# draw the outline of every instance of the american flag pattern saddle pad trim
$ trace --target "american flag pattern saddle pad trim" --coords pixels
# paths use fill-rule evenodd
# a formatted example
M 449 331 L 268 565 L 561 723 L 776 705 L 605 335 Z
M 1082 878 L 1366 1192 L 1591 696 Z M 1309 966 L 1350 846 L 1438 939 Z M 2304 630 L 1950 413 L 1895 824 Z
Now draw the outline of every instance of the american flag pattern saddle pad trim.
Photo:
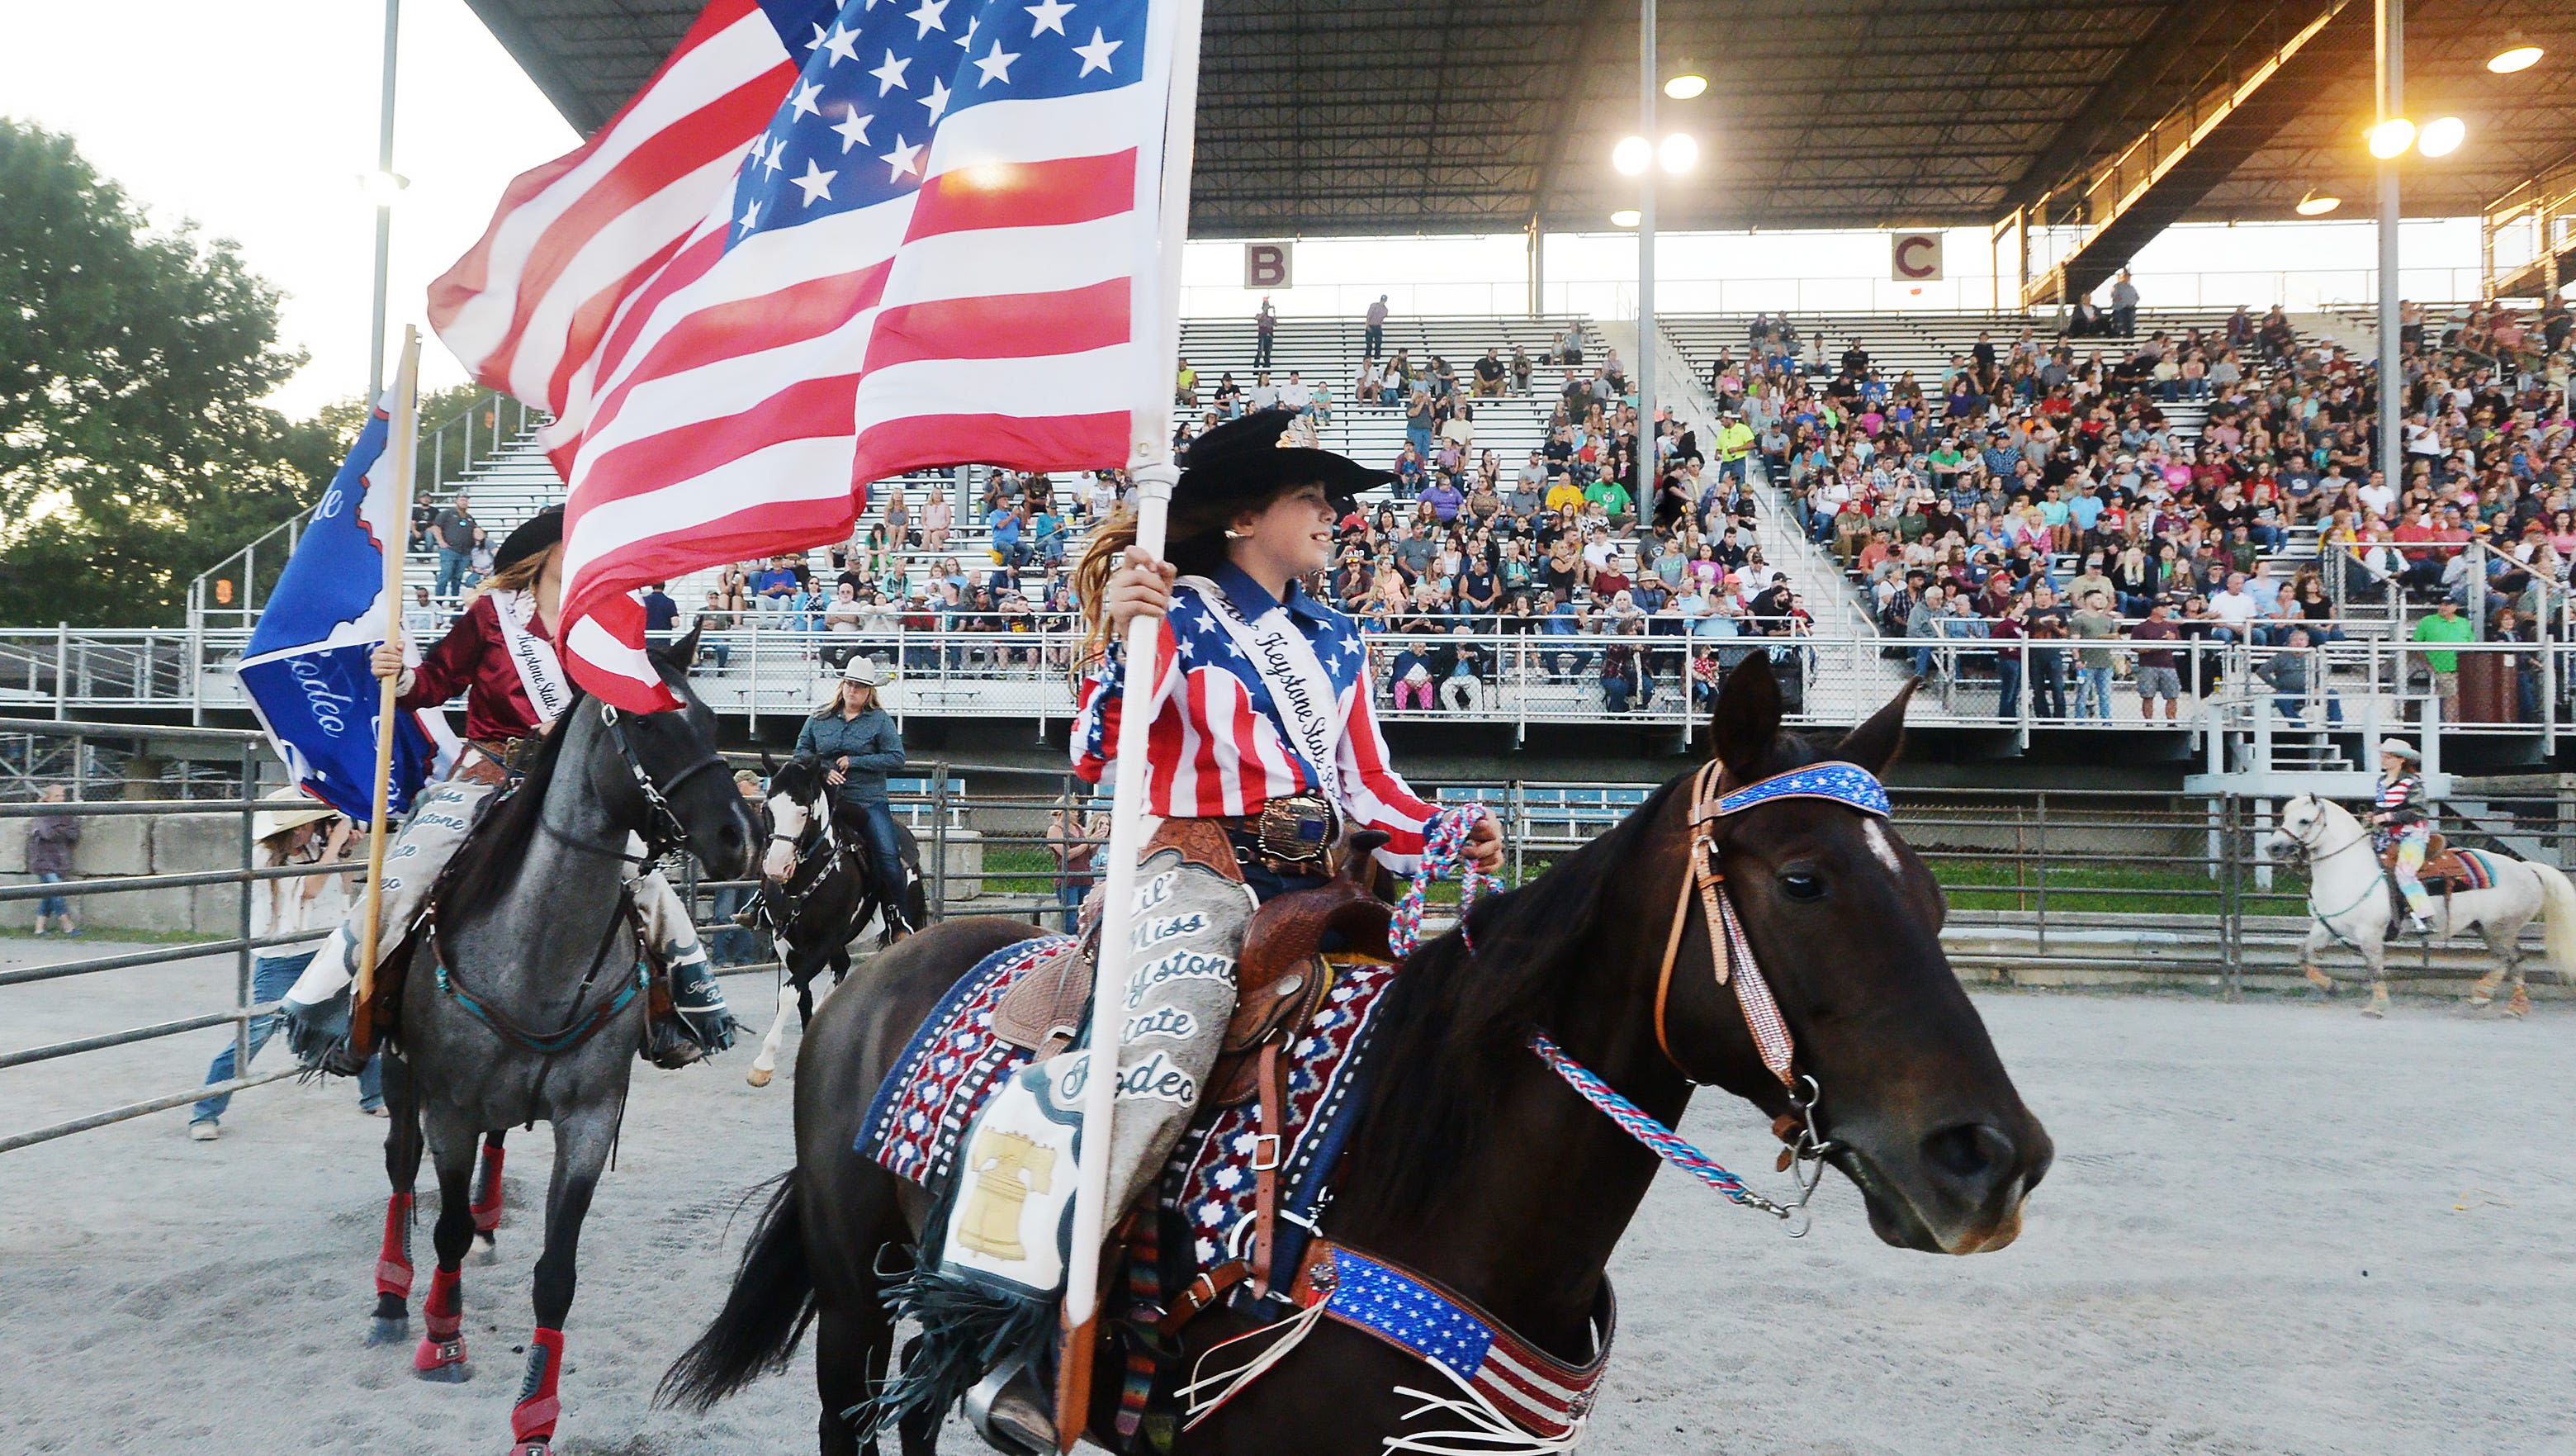
M 1571 1365 L 1530 1344 L 1473 1301 L 1433 1279 L 1395 1263 L 1341 1245 L 1328 1244 L 1319 1249 L 1296 1285 L 1297 1300 L 1310 1309 L 1320 1302 L 1325 1317 L 1363 1331 L 1444 1369 L 1517 1427 L 1549 1441 L 1566 1440 L 1580 1430 L 1591 1411 L 1615 1336 L 1616 1301 L 1605 1275 L 1593 1311 L 1594 1352 L 1583 1366 Z

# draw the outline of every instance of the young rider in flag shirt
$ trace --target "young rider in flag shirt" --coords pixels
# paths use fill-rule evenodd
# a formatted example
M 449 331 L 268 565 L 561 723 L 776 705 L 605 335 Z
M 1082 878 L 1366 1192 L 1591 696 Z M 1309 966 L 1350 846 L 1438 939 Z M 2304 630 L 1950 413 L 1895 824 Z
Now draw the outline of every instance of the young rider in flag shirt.
M 1095 663 L 1081 684 L 1071 746 L 1077 775 L 1104 787 L 1131 770 L 1144 773 L 1149 843 L 1139 863 L 1117 1101 L 1109 1156 L 1107 1220 L 1112 1227 L 1145 1190 L 1189 1123 L 1236 1001 L 1234 964 L 1254 908 L 1270 897 L 1324 883 L 1355 828 L 1385 833 L 1378 860 L 1399 872 L 1414 869 L 1436 812 L 1395 772 L 1372 712 L 1365 652 L 1352 619 L 1308 594 L 1304 580 L 1327 569 L 1351 493 L 1393 478 L 1310 444 L 1312 426 L 1275 407 L 1214 427 L 1189 447 L 1170 505 L 1167 560 L 1134 547 L 1134 520 L 1122 515 L 1098 529 L 1073 577 Z M 1031 1442 L 1053 1439 L 1043 1399 L 1030 1381 L 1013 1380 L 973 1415 L 978 1423 L 1018 1428 Z M 1122 713 L 1150 714 L 1149 748 L 1141 765 L 1114 761 Z M 1501 864 L 1503 842 L 1492 820 L 1479 816 L 1465 844 L 1468 857 L 1488 872 Z M 1162 619 L 1150 662 L 1128 663 L 1122 643 L 1136 616 Z M 1033 1262 L 1053 1269 L 1018 1282 L 1039 1289 L 1061 1282 L 1049 1251 Z M 946 1267 L 960 1265 L 953 1230 Z M 976 1128 L 993 1126 L 989 1103 Z
M 553 635 L 561 577 L 562 509 L 542 511 L 515 530 L 495 554 L 495 571 L 445 635 L 410 666 L 395 643 L 379 645 L 371 665 L 379 677 L 399 679 L 399 709 L 436 709 L 461 692 L 467 697 L 464 742 L 450 779 L 422 790 L 387 853 L 388 866 L 379 914 L 379 951 L 396 945 L 443 868 L 464 842 L 484 799 L 516 777 L 519 752 L 549 733 L 573 700 L 573 690 L 556 657 Z M 658 1026 L 650 1058 L 666 1068 L 686 1065 L 732 1044 L 734 1025 L 683 902 L 658 871 L 648 870 L 635 884 L 636 901 L 659 961 L 669 970 L 677 1026 Z M 363 928 L 352 915 L 324 945 L 283 1000 L 290 1044 L 308 1066 L 319 1065 L 349 1034 L 350 989 L 363 943 Z
M 2419 878 L 2429 847 L 2432 825 L 2420 770 L 2420 753 L 2410 744 L 2394 737 L 2383 739 L 2379 746 L 2381 774 L 2369 815 L 2375 848 L 2383 854 L 2395 846 L 2394 877 L 2407 906 L 2410 931 L 2420 934 L 2428 932 L 2429 897 Z

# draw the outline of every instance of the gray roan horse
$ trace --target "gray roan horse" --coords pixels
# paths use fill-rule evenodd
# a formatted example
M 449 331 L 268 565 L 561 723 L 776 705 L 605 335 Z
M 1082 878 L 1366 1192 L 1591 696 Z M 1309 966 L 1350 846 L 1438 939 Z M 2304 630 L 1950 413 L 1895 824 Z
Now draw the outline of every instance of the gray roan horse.
M 621 1121 L 650 998 L 640 985 L 644 950 L 628 887 L 639 834 L 655 854 L 684 845 L 720 880 L 748 872 L 755 836 L 751 815 L 714 748 L 714 716 L 692 695 L 680 667 L 694 657 L 694 635 L 654 659 L 684 709 L 624 715 L 587 696 L 576 697 L 519 787 L 497 803 L 456 856 L 400 997 L 400 1031 L 383 1056 L 391 1126 L 386 1155 L 391 1188 L 371 1345 L 408 1338 L 408 1211 L 425 1141 L 440 1186 L 436 1273 L 422 1309 L 427 1330 L 413 1362 L 422 1379 L 457 1381 L 470 1375 L 460 1324 L 460 1264 L 476 1233 L 468 1186 L 482 1133 L 544 1119 L 556 1138 L 542 1255 L 534 1268 L 535 1331 L 513 1427 L 513 1456 L 545 1456 L 557 1421 L 563 1322 L 574 1294 L 577 1237 Z
M 1455 930 L 1413 953 L 1386 995 L 1378 1080 L 1341 1164 L 1321 1235 L 1413 1268 L 1459 1291 L 1558 1362 L 1579 1363 L 1593 1345 L 1609 1259 L 1660 1166 L 1657 1156 L 1576 1095 L 1528 1047 L 1539 1029 L 1666 1125 L 1677 1124 L 1697 1085 L 1714 1085 L 1795 1124 L 1784 1085 L 1766 1070 L 1746 1016 L 1714 976 L 1708 917 L 1686 893 L 1701 849 L 1721 863 L 1730 902 L 1820 1098 L 1813 1106 L 1830 1161 L 1858 1185 L 1877 1236 L 1897 1247 L 1962 1254 L 2003 1248 L 2020 1232 L 2023 1199 L 2050 1167 L 2052 1141 L 2021 1100 L 1938 942 L 1945 904 L 1931 873 L 1887 825 L 1839 804 L 1779 797 L 1713 824 L 1695 851 L 1694 778 L 1687 775 L 1524 887 L 1486 897 L 1472 913 L 1473 949 Z M 1038 933 L 1028 924 L 978 916 L 938 924 L 868 961 L 818 1011 L 800 1052 L 795 1090 L 798 1159 L 752 1238 L 725 1309 L 665 1378 L 663 1396 L 700 1410 L 786 1363 L 810 1322 L 818 1334 L 819 1447 L 828 1456 L 880 1449 L 846 1414 L 876 1394 L 897 1343 L 880 1291 L 918 1238 L 928 1195 L 853 1151 L 876 1086 L 950 984 L 992 951 Z M 1175 1443 L 1177 1456 L 1303 1456 L 1378 1451 L 1419 1433 L 1421 1402 L 1398 1388 L 1432 1384 L 1412 1355 L 1327 1320 L 1263 1379 Z M 1767 657 L 1753 656 L 1727 676 L 1712 722 L 1723 786 L 1738 788 L 1829 757 L 1877 771 L 1895 754 L 1909 690 L 1836 745 L 1811 744 L 1780 733 L 1781 700 Z M 1220 1308 L 1187 1325 L 1172 1353 L 1183 1371 L 1216 1340 L 1251 1329 L 1248 1317 Z M 904 1456 L 934 1451 L 941 1412 L 913 1411 L 900 1425 Z M 1664 1315 L 1758 1351 L 1761 1335 L 1668 1303 Z M 1094 1379 L 1093 1429 L 1113 1426 L 1119 1381 Z M 1416 1452 L 1540 1448 L 1431 1441 Z

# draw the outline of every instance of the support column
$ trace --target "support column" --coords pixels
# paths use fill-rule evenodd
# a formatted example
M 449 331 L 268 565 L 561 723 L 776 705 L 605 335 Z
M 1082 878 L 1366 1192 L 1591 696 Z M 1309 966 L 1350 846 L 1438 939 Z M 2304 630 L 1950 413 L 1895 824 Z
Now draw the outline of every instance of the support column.
M 1540 216 L 1534 211 L 1526 228 L 1527 271 L 1528 293 L 1526 312 L 1533 317 L 1544 313 L 1544 232 Z
M 1655 499 L 1657 472 L 1654 375 L 1655 358 L 1654 257 L 1657 179 L 1660 154 L 1655 133 L 1657 81 L 1656 42 L 1657 16 L 1656 0 L 1641 0 L 1640 90 L 1641 104 L 1641 131 L 1649 150 L 1643 177 L 1639 227 L 1638 342 L 1634 366 L 1640 413 L 1638 476 L 1638 500 L 1643 508 Z
M 376 208 L 371 348 L 368 359 L 369 381 L 365 404 L 371 410 L 382 397 L 387 333 L 389 260 L 392 196 L 388 193 L 379 196 Z M 379 173 L 391 176 L 393 164 L 400 0 L 385 0 L 378 162 Z
M 2379 459 L 2387 484 L 2393 490 L 2404 490 L 2401 421 L 2407 393 L 2399 346 L 2400 190 L 2398 163 L 2392 159 L 2378 163 L 2378 343 Z M 2403 114 L 2403 0 L 2376 0 L 2376 113 L 2380 122 Z

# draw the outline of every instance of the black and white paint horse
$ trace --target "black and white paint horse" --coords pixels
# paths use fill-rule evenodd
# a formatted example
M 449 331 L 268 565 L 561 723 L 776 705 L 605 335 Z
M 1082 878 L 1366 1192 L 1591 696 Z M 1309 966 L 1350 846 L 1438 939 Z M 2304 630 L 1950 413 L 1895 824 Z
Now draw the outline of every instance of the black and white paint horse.
M 872 921 L 881 921 L 880 949 L 895 941 L 894 917 L 884 914 L 888 904 L 899 905 L 904 922 L 916 930 L 930 921 L 917 841 L 898 820 L 897 831 L 905 884 L 892 888 L 879 885 L 861 836 L 826 811 L 830 793 L 822 760 L 807 754 L 776 764 L 764 753 L 763 764 L 768 776 L 768 841 L 762 860 L 757 915 L 770 931 L 786 971 L 773 1020 L 746 1078 L 753 1087 L 766 1086 L 772 1080 L 786 1020 L 792 1006 L 803 1026 L 814 1013 L 813 980 L 828 965 L 836 987 L 851 969 L 850 946 Z

